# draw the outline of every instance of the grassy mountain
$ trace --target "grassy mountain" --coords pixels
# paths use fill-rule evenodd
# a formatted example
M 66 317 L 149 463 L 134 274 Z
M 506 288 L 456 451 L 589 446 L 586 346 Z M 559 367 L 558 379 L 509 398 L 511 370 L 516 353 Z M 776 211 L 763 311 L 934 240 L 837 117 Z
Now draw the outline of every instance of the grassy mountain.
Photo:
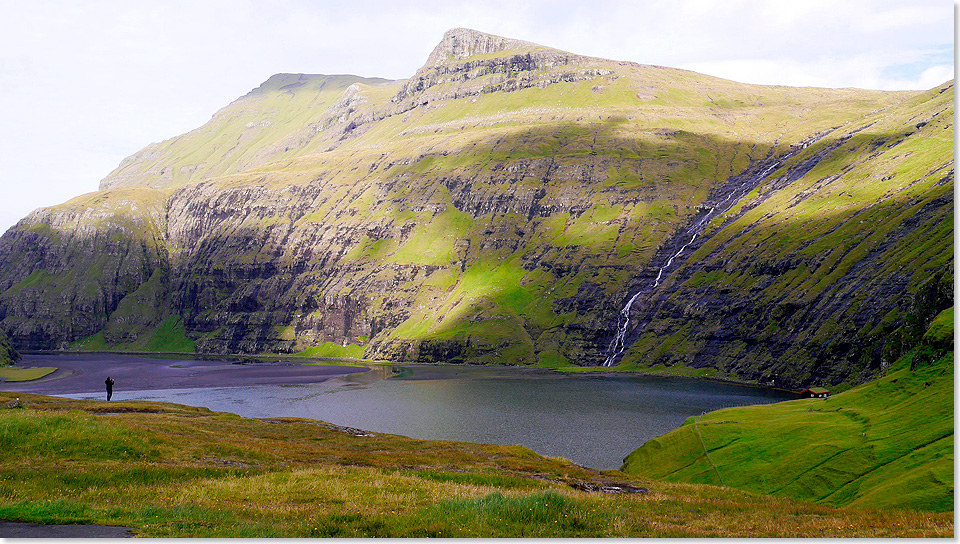
M 931 273 L 952 277 L 952 252 L 945 252 L 945 210 L 952 209 L 952 157 L 940 149 L 952 136 L 952 93 L 900 93 L 746 85 L 681 70 L 585 57 L 515 40 L 459 29 L 448 32 L 421 69 L 408 80 L 394 82 L 345 76 L 278 75 L 222 110 L 204 127 L 136 153 L 103 181 L 102 190 L 32 214 L 0 238 L 0 326 L 22 347 L 166 345 L 171 322 L 181 324 L 173 343 L 213 352 L 294 352 L 322 349 L 400 360 L 592 366 L 602 362 L 622 305 L 648 279 L 682 234 L 725 194 L 732 179 L 748 178 L 753 192 L 701 239 L 697 260 L 713 264 L 687 286 L 708 285 L 712 294 L 666 288 L 653 307 L 658 323 L 631 330 L 637 346 L 622 359 L 627 367 L 661 364 L 704 366 L 715 351 L 722 371 L 780 383 L 857 380 L 879 370 L 873 362 L 859 364 L 865 346 L 906 325 L 911 312 L 903 306 Z M 758 245 L 777 247 L 757 263 L 771 294 L 800 282 L 813 299 L 782 339 L 738 365 L 747 347 L 719 350 L 671 317 L 700 317 L 696 328 L 723 337 L 714 325 L 733 306 L 742 322 L 773 307 L 795 308 L 716 278 L 725 271 L 751 268 Z M 823 232 L 843 225 L 844 240 L 866 235 L 856 209 L 897 216 L 897 242 L 832 256 Z M 874 281 L 889 287 L 861 305 L 835 296 L 851 278 L 827 271 L 838 258 L 849 271 L 858 255 L 884 262 Z M 831 346 L 840 370 L 814 369 L 815 348 L 834 323 L 853 323 L 865 332 Z M 909 247 L 927 247 L 938 256 L 914 267 Z M 743 326 L 736 347 L 770 339 Z M 799 369 L 790 375 L 775 364 L 788 352 Z M 677 278 L 693 277 L 697 271 L 689 260 Z M 777 228 L 767 216 L 782 212 Z M 715 246 L 727 252 L 706 259 Z M 874 170 L 850 172 L 859 163 Z M 810 220 L 822 208 L 832 213 Z
M 770 405 L 721 410 L 688 420 L 683 427 L 648 442 L 627 456 L 623 471 L 668 481 L 724 485 L 757 493 L 796 498 L 835 506 L 846 505 L 871 508 L 901 508 L 952 513 L 954 506 L 954 397 L 953 308 L 937 317 L 922 344 L 899 359 L 882 378 L 825 399 L 806 399 Z
M 203 409 L 161 403 L 129 401 L 108 403 L 19 394 L 25 405 L 19 409 L 0 408 L 0 519 L 48 523 L 97 523 L 128 526 L 144 537 L 682 537 L 798 537 L 802 536 L 909 537 L 953 536 L 952 515 L 830 507 L 709 486 L 650 482 L 619 472 L 589 470 L 561 459 L 542 457 L 523 447 L 415 440 L 397 436 L 368 434 L 315 421 L 290 418 L 255 420 Z M 643 486 L 647 494 L 621 494 L 597 492 L 602 487 Z M 5 406 L 15 395 L 0 392 L 0 406 Z

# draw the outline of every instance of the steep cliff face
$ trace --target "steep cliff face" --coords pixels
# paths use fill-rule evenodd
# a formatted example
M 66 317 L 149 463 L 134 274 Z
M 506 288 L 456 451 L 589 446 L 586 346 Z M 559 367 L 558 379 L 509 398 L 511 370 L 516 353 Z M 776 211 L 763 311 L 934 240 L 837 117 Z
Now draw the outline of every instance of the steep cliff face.
M 95 334 L 125 317 L 116 311 L 129 303 L 141 287 L 162 277 L 165 248 L 162 239 L 162 228 L 165 215 L 160 194 L 152 189 L 137 188 L 117 191 L 109 196 L 97 193 L 81 196 L 53 209 L 41 209 L 22 220 L 0 239 L 0 312 L 5 330 L 20 349 L 65 348 L 70 341 Z M 160 304 L 152 301 L 136 313 L 127 326 L 131 335 L 151 325 Z
M 949 84 L 832 132 L 788 162 L 688 248 L 680 267 L 635 305 L 633 343 L 625 358 L 626 364 L 643 367 L 661 364 L 716 368 L 753 380 L 787 386 L 865 381 L 919 342 L 925 329 L 936 315 L 953 304 L 953 179 L 954 175 L 953 84 Z
M 806 142 L 833 142 L 866 120 L 918 98 L 918 94 L 748 86 L 684 71 L 583 57 L 524 42 L 458 29 L 448 32 L 422 69 L 401 83 L 344 76 L 276 76 L 220 112 L 206 126 L 138 153 L 105 179 L 101 191 L 30 216 L 0 239 L 0 323 L 22 347 L 59 347 L 96 336 L 97 345 L 122 347 L 175 327 L 203 352 L 287 352 L 314 349 L 391 359 L 548 365 L 600 363 L 621 306 L 682 230 L 701 217 L 717 191 L 738 175 L 791 154 L 793 172 L 819 147 L 797 152 Z M 782 205 L 771 196 L 792 188 L 774 171 L 757 183 L 768 206 Z M 821 158 L 814 163 L 839 175 L 847 165 L 841 159 Z M 652 343 L 673 337 L 665 327 Z M 892 311 L 896 296 L 877 303 Z M 669 360 L 698 366 L 699 359 Z

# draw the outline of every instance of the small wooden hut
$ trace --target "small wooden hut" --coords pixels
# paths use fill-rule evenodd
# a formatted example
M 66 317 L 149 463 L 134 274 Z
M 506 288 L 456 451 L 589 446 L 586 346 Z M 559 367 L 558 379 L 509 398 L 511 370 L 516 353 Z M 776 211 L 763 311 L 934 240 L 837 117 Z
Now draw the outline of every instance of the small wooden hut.
M 829 396 L 829 390 L 825 388 L 819 387 L 812 387 L 800 392 L 801 398 L 825 398 Z

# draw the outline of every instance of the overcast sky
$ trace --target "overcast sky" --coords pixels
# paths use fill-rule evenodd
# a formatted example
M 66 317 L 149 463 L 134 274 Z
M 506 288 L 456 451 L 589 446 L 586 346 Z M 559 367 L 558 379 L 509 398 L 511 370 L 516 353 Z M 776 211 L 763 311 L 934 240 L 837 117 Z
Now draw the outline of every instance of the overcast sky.
M 0 0 L 0 233 L 35 208 L 57 204 L 92 190 L 124 158 L 150 143 L 164 140 L 202 125 L 216 111 L 277 72 L 345 74 L 397 79 L 412 76 L 448 28 L 466 27 L 597 57 L 677 67 L 750 83 L 882 89 L 929 89 L 954 77 L 954 0 L 835 0 L 791 2 L 786 0 L 478 1 L 161 0 L 84 1 Z

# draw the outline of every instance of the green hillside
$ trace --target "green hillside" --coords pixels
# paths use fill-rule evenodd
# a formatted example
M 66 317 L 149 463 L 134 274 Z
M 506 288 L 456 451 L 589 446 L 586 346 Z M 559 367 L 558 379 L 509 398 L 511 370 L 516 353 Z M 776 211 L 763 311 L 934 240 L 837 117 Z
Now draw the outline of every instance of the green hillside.
M 165 403 L 81 401 L 34 395 L 0 393 L 0 519 L 43 523 L 128 525 L 141 537 L 294 538 L 345 537 L 818 537 L 952 537 L 952 515 L 830 507 L 706 486 L 652 482 L 615 471 L 593 471 L 558 458 L 542 457 L 523 447 L 419 440 L 341 428 L 323 422 L 291 418 L 247 419 L 231 414 Z M 648 493 L 622 494 L 599 492 L 599 487 L 644 488 Z M 23 408 L 4 408 L 17 395 L 23 402 Z
M 644 444 L 625 459 L 624 472 L 667 481 L 723 485 L 762 494 L 790 497 L 824 504 L 876 508 L 904 508 L 925 511 L 952 512 L 954 508 L 954 397 L 953 308 L 936 318 L 924 343 L 898 360 L 882 378 L 824 399 L 805 399 L 769 405 L 721 410 L 690 419 L 681 428 Z
M 571 366 L 600 365 L 616 328 L 619 310 L 638 288 L 649 285 L 666 258 L 688 238 L 685 232 L 719 202 L 738 203 L 676 261 L 660 291 L 639 299 L 630 339 L 621 368 L 678 372 L 715 371 L 744 380 L 782 385 L 858 383 L 877 375 L 899 348 L 883 344 L 912 320 L 936 314 L 952 290 L 913 314 L 908 307 L 932 276 L 938 285 L 952 286 L 952 84 L 924 93 L 747 85 L 681 70 L 587 57 L 464 29 L 453 29 L 411 78 L 394 82 L 346 76 L 277 75 L 217 113 L 207 125 L 132 155 L 103 181 L 102 190 L 32 214 L 0 238 L 0 326 L 21 349 L 54 349 L 89 346 L 143 350 L 148 345 L 190 346 L 216 353 L 334 352 L 400 361 Z M 751 190 L 745 197 L 728 188 L 741 177 Z
M 716 368 L 764 383 L 799 387 L 863 382 L 897 359 L 921 335 L 935 315 L 953 304 L 954 86 L 950 83 L 839 128 L 794 157 L 723 217 L 714 221 L 680 267 L 635 311 L 636 321 L 648 321 L 623 359 L 625 367 L 676 365 Z

